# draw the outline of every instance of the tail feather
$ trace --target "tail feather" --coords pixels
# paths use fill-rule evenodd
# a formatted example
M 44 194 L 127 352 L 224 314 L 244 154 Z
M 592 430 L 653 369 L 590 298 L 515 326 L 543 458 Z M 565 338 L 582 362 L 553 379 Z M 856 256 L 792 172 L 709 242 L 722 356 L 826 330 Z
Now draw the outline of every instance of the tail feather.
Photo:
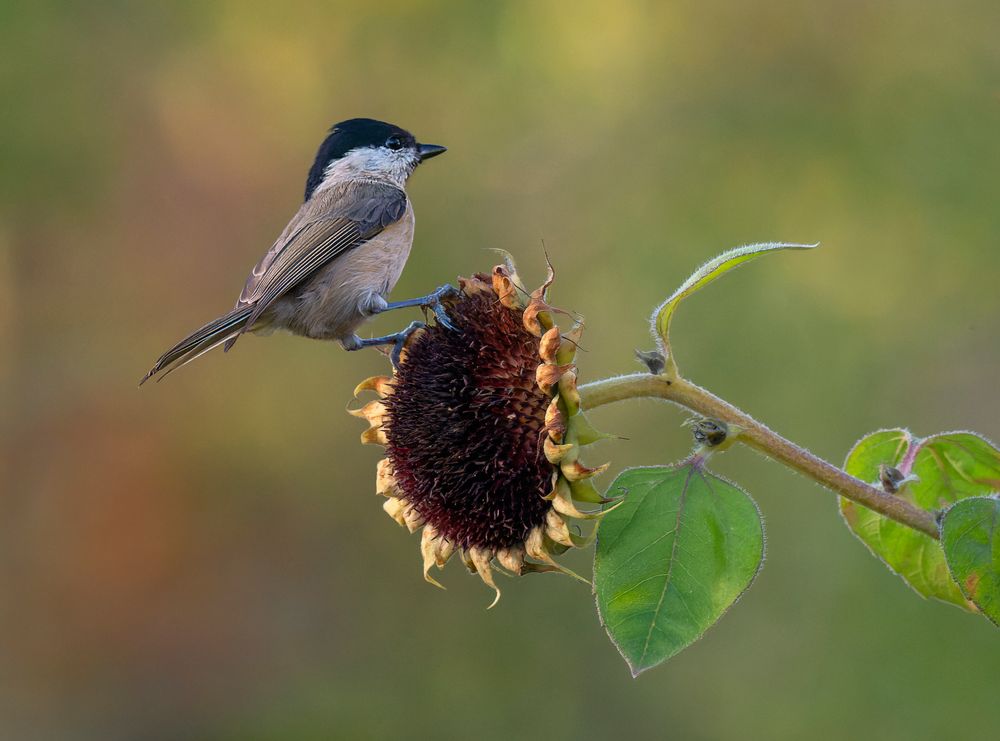
M 222 343 L 235 338 L 243 329 L 253 311 L 252 305 L 238 308 L 210 322 L 179 342 L 163 354 L 139 383 L 140 386 L 156 374 L 161 373 L 160 380 L 174 370 L 183 366 Z

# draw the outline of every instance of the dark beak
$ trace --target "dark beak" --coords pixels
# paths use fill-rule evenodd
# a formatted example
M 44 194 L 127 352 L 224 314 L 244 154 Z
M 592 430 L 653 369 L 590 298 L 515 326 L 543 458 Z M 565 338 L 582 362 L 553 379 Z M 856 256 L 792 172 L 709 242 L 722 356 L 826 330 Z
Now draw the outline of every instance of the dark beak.
M 418 154 L 421 162 L 441 154 L 448 150 L 443 146 L 432 144 L 418 144 Z

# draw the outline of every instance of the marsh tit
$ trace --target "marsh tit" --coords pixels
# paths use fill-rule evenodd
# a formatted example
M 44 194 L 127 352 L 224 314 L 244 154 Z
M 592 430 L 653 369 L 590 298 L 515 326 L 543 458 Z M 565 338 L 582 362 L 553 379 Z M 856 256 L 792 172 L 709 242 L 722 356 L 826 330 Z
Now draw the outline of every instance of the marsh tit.
M 337 340 L 348 351 L 376 345 L 395 344 L 394 362 L 406 335 L 421 323 L 415 322 L 401 333 L 362 340 L 355 332 L 368 317 L 391 309 L 418 306 L 433 308 L 439 322 L 451 328 L 440 301 L 456 290 L 447 285 L 424 297 L 390 304 L 387 299 L 402 271 L 410 251 L 414 232 L 414 214 L 404 186 L 418 164 L 447 151 L 444 146 L 418 143 L 412 134 L 392 124 L 360 117 L 336 124 L 322 143 L 307 177 L 304 203 L 269 250 L 251 272 L 234 309 L 208 323 L 163 353 L 139 384 L 158 374 L 171 372 L 221 344 L 228 350 L 245 332 L 264 333 L 279 329 L 314 339 Z

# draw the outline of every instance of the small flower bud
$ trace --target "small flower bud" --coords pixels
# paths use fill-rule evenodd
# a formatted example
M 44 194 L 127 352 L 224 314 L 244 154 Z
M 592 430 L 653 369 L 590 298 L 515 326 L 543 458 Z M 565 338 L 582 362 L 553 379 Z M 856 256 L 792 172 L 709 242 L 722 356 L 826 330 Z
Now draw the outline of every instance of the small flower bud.
M 698 418 L 691 421 L 692 433 L 694 438 L 697 443 L 711 447 L 715 447 L 723 443 L 727 439 L 728 433 L 728 426 L 722 421 L 706 418 Z
M 637 359 L 646 366 L 650 374 L 659 375 L 663 373 L 666 363 L 666 357 L 661 351 L 657 349 L 649 351 L 643 351 L 636 348 L 635 353 Z
M 883 490 L 890 494 L 896 494 L 906 480 L 907 477 L 898 469 L 883 463 L 879 465 L 879 480 Z

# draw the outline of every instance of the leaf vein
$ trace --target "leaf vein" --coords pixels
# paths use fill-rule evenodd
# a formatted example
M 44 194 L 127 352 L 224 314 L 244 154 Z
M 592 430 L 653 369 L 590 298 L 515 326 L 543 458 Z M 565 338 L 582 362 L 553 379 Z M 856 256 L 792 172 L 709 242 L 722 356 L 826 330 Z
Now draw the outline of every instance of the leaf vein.
M 673 566 L 676 560 L 676 552 L 680 534 L 681 519 L 687 494 L 694 468 L 692 466 L 688 471 L 681 491 L 675 524 L 675 536 L 671 551 L 671 555 L 667 573 L 661 594 L 654 612 L 639 661 L 641 663 L 647 654 L 653 630 L 656 624 L 656 620 L 666 595 L 670 583 Z

